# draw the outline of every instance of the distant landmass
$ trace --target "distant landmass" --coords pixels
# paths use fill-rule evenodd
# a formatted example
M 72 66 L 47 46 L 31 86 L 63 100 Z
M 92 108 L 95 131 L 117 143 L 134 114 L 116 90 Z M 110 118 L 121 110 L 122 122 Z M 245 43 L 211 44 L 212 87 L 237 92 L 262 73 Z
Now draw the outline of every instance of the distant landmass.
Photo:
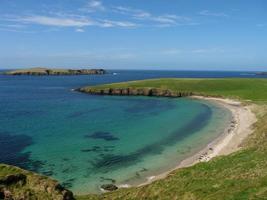
M 255 73 L 258 75 L 267 75 L 267 72 L 257 72 L 259 73 Z
M 54 69 L 50 68 L 36 67 L 37 68 L 22 69 L 9 71 L 4 73 L 4 74 L 9 75 L 34 75 L 38 76 L 51 75 L 101 75 L 106 73 L 107 72 L 103 69 Z

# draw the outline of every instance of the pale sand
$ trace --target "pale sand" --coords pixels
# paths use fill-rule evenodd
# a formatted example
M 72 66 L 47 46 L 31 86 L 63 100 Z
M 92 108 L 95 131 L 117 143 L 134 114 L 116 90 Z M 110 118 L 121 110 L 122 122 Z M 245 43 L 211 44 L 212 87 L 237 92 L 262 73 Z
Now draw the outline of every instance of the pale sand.
M 202 150 L 194 155 L 184 160 L 178 164 L 178 166 L 171 170 L 156 176 L 148 177 L 146 182 L 137 186 L 142 186 L 150 183 L 156 180 L 164 178 L 171 172 L 176 169 L 191 166 L 199 162 L 206 162 L 217 156 L 223 155 L 227 155 L 240 149 L 242 143 L 247 136 L 253 132 L 252 126 L 257 120 L 255 114 L 251 111 L 253 106 L 254 105 L 243 106 L 241 102 L 229 99 L 215 98 L 211 97 L 193 96 L 192 98 L 202 99 L 215 102 L 225 107 L 231 111 L 233 118 L 230 125 L 226 128 L 224 133 L 222 133 L 219 137 L 209 144 Z

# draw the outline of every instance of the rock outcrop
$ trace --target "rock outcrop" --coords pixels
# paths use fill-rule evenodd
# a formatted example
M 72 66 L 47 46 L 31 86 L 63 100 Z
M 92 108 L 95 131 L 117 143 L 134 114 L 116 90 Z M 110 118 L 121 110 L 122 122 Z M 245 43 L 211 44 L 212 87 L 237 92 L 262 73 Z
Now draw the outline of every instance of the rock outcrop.
M 98 95 L 107 95 L 126 96 L 149 96 L 168 97 L 182 97 L 194 95 L 193 94 L 192 92 L 178 92 L 167 89 L 153 88 L 108 88 L 100 89 L 90 88 L 84 87 L 86 88 L 80 88 L 75 91 L 77 91 L 91 94 Z
M 4 73 L 7 75 L 30 75 L 39 76 L 56 75 L 96 75 L 101 75 L 106 73 L 107 72 L 103 69 L 58 69 L 40 68 L 32 68 L 30 69 L 24 69 L 11 71 Z
M 41 199 L 52 200 L 74 200 L 73 193 L 62 186 L 58 182 L 47 177 L 43 176 L 24 170 L 20 169 L 20 168 L 2 164 L 0 164 L 0 199 L 11 200 Z
M 26 176 L 24 174 L 20 173 L 17 174 L 14 174 L 8 175 L 0 179 L 0 185 L 5 185 L 10 186 L 8 185 L 16 184 L 20 182 L 22 186 L 23 185 L 26 183 Z
M 106 191 L 113 191 L 118 189 L 118 187 L 116 185 L 112 184 L 105 184 L 101 186 L 101 190 L 102 189 Z

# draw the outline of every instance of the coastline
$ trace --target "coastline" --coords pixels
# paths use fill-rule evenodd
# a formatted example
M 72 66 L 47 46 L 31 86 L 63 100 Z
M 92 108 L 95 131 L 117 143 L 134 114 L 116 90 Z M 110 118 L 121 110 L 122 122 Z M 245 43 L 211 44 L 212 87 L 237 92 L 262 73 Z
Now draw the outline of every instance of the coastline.
M 191 166 L 200 162 L 206 162 L 217 156 L 226 155 L 232 153 L 241 149 L 241 145 L 245 138 L 253 132 L 252 126 L 257 120 L 255 115 L 252 111 L 253 105 L 248 105 L 244 106 L 241 102 L 236 100 L 211 97 L 196 96 L 192 96 L 188 98 L 191 98 L 205 100 L 214 102 L 226 108 L 231 111 L 232 115 L 232 119 L 230 124 L 226 127 L 224 132 L 218 137 L 207 145 L 207 146 L 198 152 L 182 161 L 174 168 L 158 175 L 147 177 L 146 181 L 140 184 L 136 185 L 127 185 L 129 184 L 118 185 L 119 188 L 138 187 L 146 185 L 151 183 L 157 180 L 165 178 L 172 172 L 177 169 Z

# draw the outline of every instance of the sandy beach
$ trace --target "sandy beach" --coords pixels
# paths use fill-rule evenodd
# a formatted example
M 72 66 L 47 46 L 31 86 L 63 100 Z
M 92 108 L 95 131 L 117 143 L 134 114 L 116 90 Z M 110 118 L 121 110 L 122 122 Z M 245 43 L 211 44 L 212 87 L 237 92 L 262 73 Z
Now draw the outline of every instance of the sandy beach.
M 240 149 L 243 141 L 247 136 L 253 132 L 252 126 L 257 120 L 255 115 L 252 111 L 253 105 L 244 106 L 241 102 L 234 100 L 230 99 L 216 98 L 212 97 L 192 96 L 191 98 L 199 99 L 216 102 L 218 104 L 230 110 L 232 114 L 232 119 L 230 124 L 220 136 L 210 143 L 203 149 L 197 153 L 192 156 L 187 158 L 181 162 L 173 169 L 169 171 L 163 173 L 159 175 L 152 176 L 147 178 L 147 181 L 137 186 L 142 186 L 150 183 L 156 180 L 164 178 L 172 171 L 180 168 L 187 167 L 191 166 L 199 162 L 206 162 L 217 156 L 223 155 L 227 155 Z

